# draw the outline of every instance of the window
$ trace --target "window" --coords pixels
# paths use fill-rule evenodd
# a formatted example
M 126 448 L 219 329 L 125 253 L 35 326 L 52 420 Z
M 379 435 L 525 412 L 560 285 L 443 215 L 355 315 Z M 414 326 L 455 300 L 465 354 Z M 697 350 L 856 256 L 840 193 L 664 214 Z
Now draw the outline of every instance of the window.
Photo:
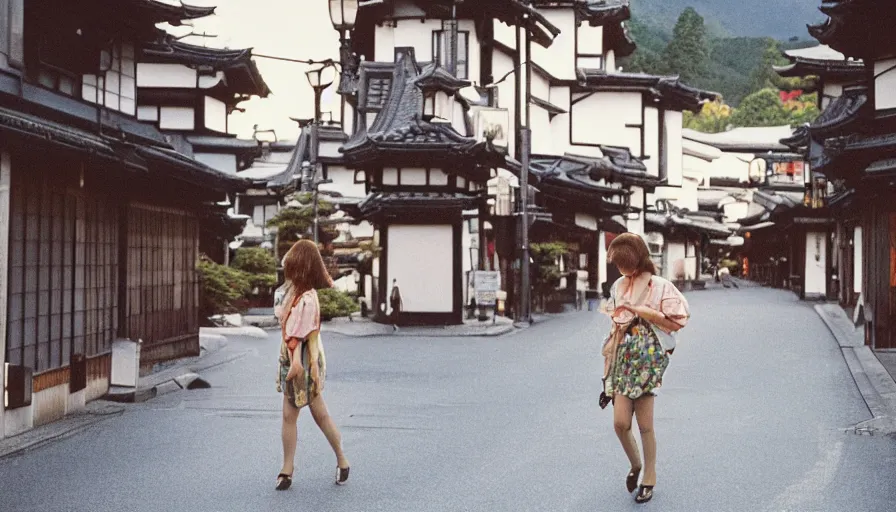
M 462 79 L 469 79 L 469 31 L 458 31 L 457 50 L 457 66 L 456 77 Z M 433 61 L 446 68 L 448 67 L 449 54 L 448 54 L 450 31 L 440 30 L 433 32 Z
M 83 75 L 82 98 L 87 101 L 100 104 L 129 115 L 136 115 L 136 68 L 134 45 L 115 42 L 111 48 L 102 52 L 100 60 L 100 68 L 106 71 L 101 75 Z

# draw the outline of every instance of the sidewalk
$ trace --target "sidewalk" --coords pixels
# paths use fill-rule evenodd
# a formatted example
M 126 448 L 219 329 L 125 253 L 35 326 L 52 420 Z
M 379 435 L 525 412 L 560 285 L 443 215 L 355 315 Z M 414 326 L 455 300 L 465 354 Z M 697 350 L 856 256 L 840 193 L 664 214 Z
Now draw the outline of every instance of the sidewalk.
M 392 325 L 376 323 L 368 318 L 353 317 L 350 321 L 348 318 L 338 318 L 322 324 L 322 332 L 332 332 L 347 336 L 359 337 L 382 336 L 435 337 L 457 337 L 476 336 L 487 337 L 503 335 L 514 331 L 515 327 L 512 321 L 505 317 L 496 317 L 494 324 L 491 318 L 483 322 L 476 320 L 464 320 L 464 324 L 460 325 L 438 326 L 414 326 L 400 327 L 396 331 Z
M 111 387 L 107 395 L 101 399 L 89 402 L 83 411 L 69 415 L 59 420 L 33 428 L 18 435 L 0 440 L 0 460 L 41 446 L 47 443 L 77 434 L 105 420 L 119 415 L 127 409 L 126 403 L 137 403 L 178 390 L 208 387 L 199 374 L 206 370 L 241 358 L 252 350 L 246 349 L 227 349 L 228 344 L 225 335 L 267 339 L 267 333 L 255 327 L 239 327 L 235 328 L 201 328 L 200 333 L 201 354 L 196 357 L 181 359 L 156 365 L 152 372 L 140 378 L 137 389 Z
M 896 382 L 879 357 L 868 346 L 864 345 L 864 334 L 861 328 L 857 329 L 837 303 L 816 304 L 815 309 L 836 338 L 859 390 L 873 416 L 871 420 L 856 425 L 855 429 L 856 433 L 889 435 L 896 434 Z M 896 363 L 896 354 L 879 354 L 890 363 Z

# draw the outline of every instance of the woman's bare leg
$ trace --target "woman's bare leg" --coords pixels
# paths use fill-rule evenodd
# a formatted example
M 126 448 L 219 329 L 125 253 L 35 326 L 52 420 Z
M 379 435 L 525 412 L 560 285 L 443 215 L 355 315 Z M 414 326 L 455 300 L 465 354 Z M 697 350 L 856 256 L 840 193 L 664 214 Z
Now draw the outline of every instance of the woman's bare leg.
M 294 471 L 294 462 L 297 444 L 297 422 L 299 415 L 299 409 L 292 404 L 284 393 L 283 400 L 282 431 L 283 457 L 283 464 L 281 472 L 288 475 L 292 475 Z
M 628 397 L 617 394 L 614 397 L 614 429 L 630 462 L 632 470 L 641 468 L 641 464 L 639 450 L 631 429 L 632 425 L 633 403 Z
M 656 439 L 654 431 L 654 409 L 655 397 L 651 395 L 647 395 L 640 398 L 634 402 L 634 408 L 641 436 L 644 455 L 644 472 L 642 481 L 642 485 L 655 485 L 656 481 Z
M 322 395 L 318 395 L 310 404 L 311 413 L 314 420 L 325 436 L 336 454 L 338 467 L 343 468 L 349 467 L 349 462 L 343 452 L 341 438 L 341 434 L 338 429 L 328 411 L 328 409 Z

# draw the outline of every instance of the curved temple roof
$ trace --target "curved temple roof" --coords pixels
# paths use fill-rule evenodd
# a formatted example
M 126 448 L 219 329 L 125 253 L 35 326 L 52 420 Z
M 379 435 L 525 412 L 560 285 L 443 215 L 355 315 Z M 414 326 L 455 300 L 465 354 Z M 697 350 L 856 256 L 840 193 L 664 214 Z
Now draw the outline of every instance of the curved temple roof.
M 896 9 L 891 2 L 876 0 L 823 0 L 820 10 L 829 17 L 821 24 L 808 26 L 809 33 L 821 42 L 849 57 L 864 58 L 872 58 L 893 53 L 896 48 L 896 40 L 892 36 L 893 27 L 896 26 Z
M 580 84 L 583 89 L 636 91 L 649 92 L 658 100 L 677 110 L 688 110 L 695 111 L 699 110 L 705 101 L 713 101 L 721 96 L 717 93 L 698 89 L 682 83 L 677 76 L 660 76 L 635 73 L 608 73 L 604 70 L 594 69 L 578 69 L 578 76 Z
M 228 76 L 229 84 L 235 93 L 255 95 L 266 98 L 271 92 L 260 73 L 256 64 L 252 59 L 252 49 L 227 49 L 211 48 L 184 43 L 166 35 L 157 41 L 145 44 L 143 50 L 145 61 L 152 62 L 177 63 L 186 65 L 190 67 L 208 67 L 218 71 L 224 71 Z
M 401 54 L 392 74 L 388 95 L 375 119 L 367 130 L 358 130 L 341 149 L 347 160 L 355 165 L 375 159 L 385 153 L 394 156 L 408 156 L 414 153 L 425 159 L 459 158 L 497 164 L 503 163 L 503 154 L 489 142 L 481 142 L 472 137 L 458 133 L 450 123 L 433 123 L 423 119 L 424 94 L 421 82 L 427 86 L 450 90 L 460 85 L 447 79 L 447 72 L 443 73 L 434 67 L 428 67 L 424 74 L 418 74 L 418 67 L 412 51 Z M 371 81 L 362 71 L 362 81 Z M 362 89 L 373 85 L 361 83 Z M 362 90 L 362 96 L 371 96 Z
M 832 77 L 851 79 L 863 79 L 865 75 L 865 66 L 862 60 L 848 60 L 843 54 L 825 45 L 818 45 L 813 47 L 794 50 L 783 51 L 783 56 L 789 60 L 790 64 L 782 66 L 773 66 L 774 70 L 782 77 L 804 77 L 809 76 Z

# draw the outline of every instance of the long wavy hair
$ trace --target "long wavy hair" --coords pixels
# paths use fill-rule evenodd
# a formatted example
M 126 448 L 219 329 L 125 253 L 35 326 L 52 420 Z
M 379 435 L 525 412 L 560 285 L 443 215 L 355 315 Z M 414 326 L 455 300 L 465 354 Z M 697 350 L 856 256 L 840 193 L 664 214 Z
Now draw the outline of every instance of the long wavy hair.
M 650 257 L 649 250 L 646 243 L 641 236 L 633 233 L 625 233 L 616 237 L 609 246 L 607 255 L 608 261 L 614 264 L 621 269 L 629 270 L 633 270 L 638 273 L 650 273 L 655 275 L 657 272 L 656 266 Z
M 290 295 L 294 297 L 313 289 L 331 288 L 333 283 L 319 250 L 316 244 L 309 240 L 300 240 L 291 247 L 284 257 L 283 262 L 285 280 L 290 286 Z

